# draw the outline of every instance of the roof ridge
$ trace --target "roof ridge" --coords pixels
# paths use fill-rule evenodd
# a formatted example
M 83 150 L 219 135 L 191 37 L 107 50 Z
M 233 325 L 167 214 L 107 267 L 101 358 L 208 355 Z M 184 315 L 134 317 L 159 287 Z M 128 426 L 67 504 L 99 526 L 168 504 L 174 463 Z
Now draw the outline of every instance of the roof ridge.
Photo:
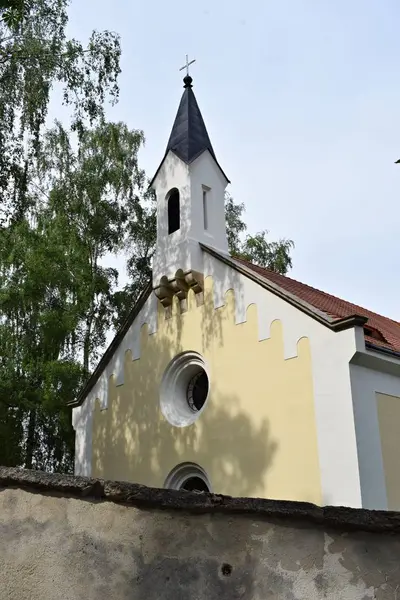
M 287 280 L 292 281 L 297 284 L 301 285 L 311 290 L 325 295 L 333 299 L 353 306 L 357 309 L 359 309 L 377 317 L 379 317 L 389 321 L 400 327 L 400 322 L 386 316 L 363 307 L 350 301 L 344 299 L 334 295 L 329 292 L 316 288 L 291 277 L 287 276 L 268 268 L 257 265 L 245 259 L 237 257 L 234 257 L 235 259 L 252 266 L 262 270 L 275 276 L 277 275 Z

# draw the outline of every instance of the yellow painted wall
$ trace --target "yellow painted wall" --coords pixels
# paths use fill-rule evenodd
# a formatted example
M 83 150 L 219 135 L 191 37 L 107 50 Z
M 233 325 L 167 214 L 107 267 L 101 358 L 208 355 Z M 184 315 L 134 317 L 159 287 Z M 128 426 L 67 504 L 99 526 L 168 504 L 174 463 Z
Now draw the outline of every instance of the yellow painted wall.
M 195 462 L 206 470 L 215 492 L 238 496 L 256 496 L 321 503 L 321 494 L 312 383 L 311 360 L 308 340 L 304 338 L 298 342 L 298 357 L 285 360 L 283 350 L 282 322 L 272 322 L 271 338 L 258 342 L 258 322 L 256 305 L 248 307 L 246 323 L 235 325 L 235 301 L 232 289 L 226 294 L 226 306 L 214 310 L 212 278 L 205 278 L 204 305 L 196 306 L 194 294 L 188 297 L 188 311 L 179 315 L 178 305 L 174 304 L 172 317 L 166 319 L 163 307 L 159 304 L 158 327 L 156 333 L 148 335 L 147 325 L 143 326 L 141 334 L 141 358 L 132 362 L 131 352 L 126 352 L 124 384 L 117 387 L 111 377 L 108 409 L 101 411 L 97 400 L 94 414 L 92 476 L 133 481 L 151 486 L 162 487 L 169 472 L 181 462 Z M 210 367 L 210 396 L 204 411 L 193 425 L 182 428 L 173 427 L 164 419 L 159 407 L 159 386 L 165 368 L 176 354 L 189 350 L 201 353 Z
M 399 468 L 400 446 L 400 397 L 376 393 L 379 426 L 386 488 L 388 507 L 389 510 L 400 510 L 400 472 Z

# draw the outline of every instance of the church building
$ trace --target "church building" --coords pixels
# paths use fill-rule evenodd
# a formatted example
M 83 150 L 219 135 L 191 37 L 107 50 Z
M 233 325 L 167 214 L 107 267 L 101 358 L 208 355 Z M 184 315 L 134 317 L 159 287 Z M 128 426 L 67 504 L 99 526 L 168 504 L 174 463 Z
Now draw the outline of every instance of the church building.
M 192 77 L 184 77 L 184 90 L 164 156 L 151 183 L 157 195 L 157 241 L 152 278 L 72 407 L 76 441 L 75 474 L 135 482 L 149 486 L 213 492 L 228 495 L 293 500 L 332 505 L 400 510 L 400 324 L 292 279 L 229 255 L 224 213 L 224 196 L 228 178 L 215 154 L 192 88 Z

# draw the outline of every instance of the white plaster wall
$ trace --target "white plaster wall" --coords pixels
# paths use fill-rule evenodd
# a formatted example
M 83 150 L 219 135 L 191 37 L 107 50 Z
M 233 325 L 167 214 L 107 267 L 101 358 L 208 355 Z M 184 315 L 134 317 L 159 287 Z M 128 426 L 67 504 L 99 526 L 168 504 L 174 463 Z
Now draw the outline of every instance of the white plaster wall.
M 357 365 L 352 364 L 350 368 L 356 433 L 361 484 L 362 502 L 363 507 L 373 509 L 387 509 L 386 487 L 384 473 L 377 409 L 376 393 L 398 396 L 400 397 L 400 378 L 393 375 Z
M 157 247 L 161 252 L 166 250 L 170 246 L 175 246 L 176 242 L 185 239 L 189 233 L 190 209 L 190 187 L 189 166 L 181 160 L 173 153 L 169 152 L 164 161 L 153 183 L 153 187 L 157 196 Z M 181 226 L 174 237 L 168 235 L 168 217 L 166 196 L 172 188 L 177 188 L 180 192 Z
M 157 197 L 157 241 L 156 250 L 153 260 L 153 282 L 156 287 L 162 276 L 174 277 L 177 269 L 202 271 L 203 258 L 198 242 L 202 242 L 223 252 L 228 253 L 224 207 L 224 193 L 227 182 L 209 152 L 205 151 L 189 166 L 179 159 L 173 152 L 169 152 L 153 184 Z M 178 188 L 180 195 L 180 230 L 168 235 L 168 225 L 167 194 L 173 188 Z M 204 229 L 203 201 L 202 195 L 204 185 L 211 189 L 208 194 L 208 230 Z
M 228 254 L 228 244 L 226 231 L 225 210 L 225 189 L 227 185 L 227 181 L 216 164 L 213 158 L 207 150 L 201 154 L 189 167 L 189 171 L 191 183 L 192 221 L 190 225 L 190 237 L 194 240 L 196 240 L 214 248 L 223 253 Z M 204 228 L 203 201 L 202 197 L 203 191 L 203 186 L 207 186 L 210 190 L 207 195 L 208 217 L 208 226 L 206 231 Z

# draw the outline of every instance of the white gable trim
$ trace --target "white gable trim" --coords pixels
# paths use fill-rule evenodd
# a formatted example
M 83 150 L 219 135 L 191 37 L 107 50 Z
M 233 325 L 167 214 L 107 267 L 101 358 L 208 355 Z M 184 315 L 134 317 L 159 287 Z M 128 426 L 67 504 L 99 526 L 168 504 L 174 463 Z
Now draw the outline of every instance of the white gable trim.
M 334 332 L 308 315 L 239 272 L 229 265 L 203 251 L 204 277 L 212 276 L 214 285 L 214 300 L 216 309 L 224 305 L 226 292 L 230 289 L 234 289 L 236 308 L 236 324 L 247 321 L 247 309 L 252 304 L 257 305 L 259 340 L 267 339 L 270 335 L 271 322 L 278 319 L 283 323 L 284 347 L 284 358 L 288 359 L 297 356 L 297 343 L 303 337 L 307 337 L 310 343 L 318 446 L 323 504 L 361 507 L 361 496 L 349 364 L 356 350 L 356 329 L 348 329 L 341 332 Z M 101 409 L 107 409 L 109 377 L 114 374 L 119 385 L 123 383 L 124 378 L 123 367 L 126 350 L 131 349 L 134 360 L 140 357 L 140 330 L 143 323 L 149 323 L 149 333 L 155 333 L 157 325 L 157 299 L 152 293 L 125 335 L 108 364 L 81 406 L 73 409 L 73 422 L 76 433 L 76 449 L 75 470 L 76 474 L 91 476 L 93 411 L 96 398 L 100 400 Z
M 132 354 L 132 360 L 140 359 L 140 335 L 143 324 L 148 324 L 149 334 L 155 333 L 157 326 L 157 297 L 151 293 L 116 349 L 112 357 L 81 405 L 72 409 L 72 422 L 76 433 L 75 442 L 75 474 L 91 477 L 93 414 L 96 399 L 100 400 L 100 407 L 102 411 L 108 408 L 109 386 L 110 377 L 114 375 L 116 379 L 116 385 L 122 385 L 124 381 L 124 364 L 126 351 L 130 350 Z

